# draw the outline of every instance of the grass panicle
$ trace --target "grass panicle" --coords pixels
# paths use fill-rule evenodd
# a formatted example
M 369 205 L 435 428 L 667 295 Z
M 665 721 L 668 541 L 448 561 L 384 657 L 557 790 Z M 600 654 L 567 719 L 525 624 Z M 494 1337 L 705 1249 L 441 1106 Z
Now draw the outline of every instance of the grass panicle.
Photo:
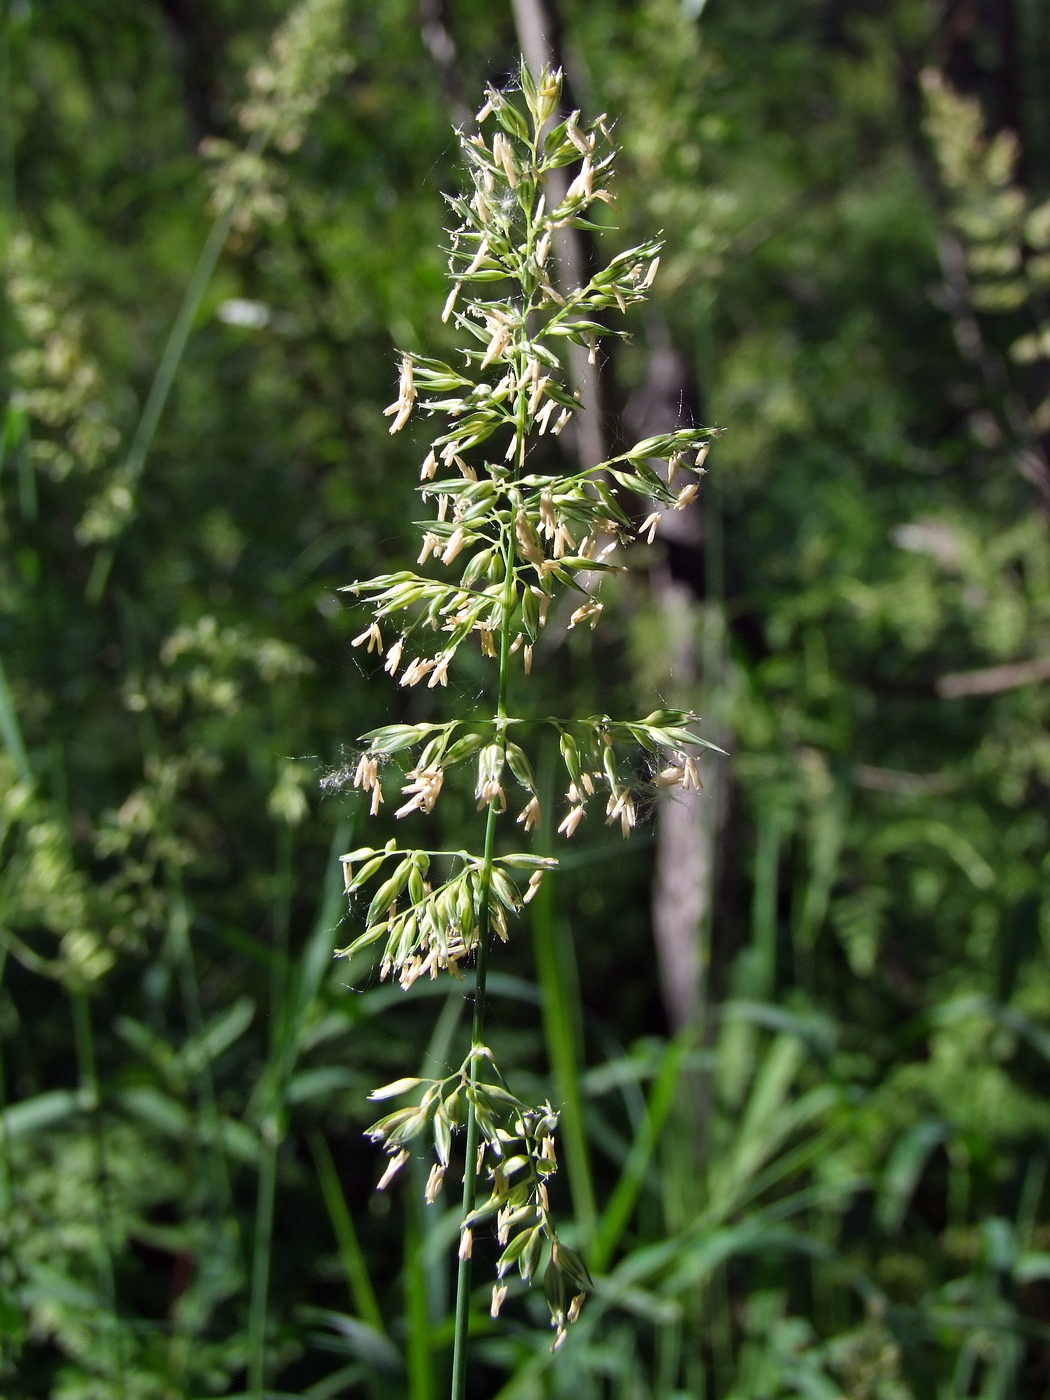
M 477 810 L 486 812 L 482 850 L 437 851 L 392 841 L 351 851 L 342 859 L 347 893 L 370 889 L 363 930 L 342 952 L 349 957 L 380 943 L 380 974 L 408 988 L 420 978 L 477 966 L 471 1049 L 459 1069 L 443 1079 L 401 1078 L 371 1095 L 403 1102 L 370 1129 L 389 1157 L 381 1189 L 401 1170 L 421 1137 L 432 1141 L 434 1161 L 425 1192 L 430 1201 L 441 1191 L 458 1135 L 465 1137 L 452 1391 L 455 1400 L 465 1393 L 473 1232 L 494 1219 L 500 1247 L 490 1312 L 498 1316 L 512 1269 L 527 1283 L 542 1278 L 558 1348 L 592 1287 L 587 1267 L 557 1236 L 546 1184 L 555 1171 L 557 1111 L 547 1102 L 533 1107 L 511 1093 L 485 1039 L 487 974 L 491 952 L 558 862 L 554 855 L 505 850 L 504 826 L 540 827 L 541 795 L 531 757 L 536 727 L 554 729 L 566 787 L 558 833 L 570 838 L 595 804 L 627 837 L 637 821 L 634 773 L 641 752 L 661 787 L 698 788 L 696 715 L 666 708 L 639 719 L 552 717 L 530 724 L 507 710 L 511 673 L 530 674 L 535 645 L 569 594 L 568 628 L 598 624 L 602 577 L 620 567 L 616 553 L 636 537 L 650 537 L 662 510 L 683 509 L 696 498 L 714 430 L 688 428 L 655 436 L 592 468 L 562 473 L 544 468 L 543 437 L 562 433 L 582 408 L 568 381 L 567 346 L 584 346 L 593 364 L 601 338 L 619 334 L 601 318 L 643 301 L 658 271 L 660 243 L 656 238 L 621 252 L 580 286 L 558 289 L 549 270 L 552 243 L 566 226 L 589 227 L 593 205 L 607 202 L 614 152 L 604 118 L 586 124 L 578 111 L 558 121 L 563 80 L 548 68 L 535 78 L 524 64 L 514 91 L 489 90 L 477 120 L 483 134 L 460 138 L 472 188 L 448 201 L 458 221 L 451 232 L 449 270 L 453 286 L 443 312 L 463 337 L 462 369 L 413 352 L 402 355 L 398 397 L 386 411 L 395 433 L 419 410 L 444 422 L 422 464 L 420 494 L 437 508 L 424 530 L 418 565 L 437 560 L 441 574 L 402 571 L 355 583 L 350 590 L 371 605 L 371 619 L 353 643 L 384 656 L 384 669 L 402 687 L 445 687 L 456 652 L 473 642 L 494 665 L 491 712 L 443 722 L 386 725 L 367 734 L 353 780 L 376 815 L 386 799 L 388 761 L 409 758 L 397 819 L 433 812 L 451 770 L 472 771 Z M 583 1237 L 593 1236 L 595 1208 L 579 1128 L 573 1123 L 571 1176 Z M 603 1260 L 633 1200 L 643 1165 L 627 1172 L 623 1209 L 601 1235 Z M 536 928 L 545 966 L 551 915 L 546 905 Z M 558 1047 L 559 1083 L 571 1080 L 571 1051 Z M 650 508 L 639 526 L 628 503 L 637 498 Z

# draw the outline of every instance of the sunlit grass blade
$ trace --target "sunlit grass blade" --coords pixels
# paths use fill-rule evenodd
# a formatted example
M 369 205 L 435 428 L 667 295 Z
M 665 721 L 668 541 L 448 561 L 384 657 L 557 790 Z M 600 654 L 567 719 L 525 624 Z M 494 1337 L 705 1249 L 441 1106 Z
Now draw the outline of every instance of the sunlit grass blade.
M 595 1268 L 600 1271 L 606 1268 L 634 1210 L 660 1134 L 672 1104 L 679 1081 L 683 1061 L 692 1045 L 692 1031 L 687 1029 L 669 1043 L 664 1053 L 660 1069 L 649 1093 L 644 1119 L 632 1142 L 629 1154 L 619 1179 L 600 1219 L 593 1249 Z

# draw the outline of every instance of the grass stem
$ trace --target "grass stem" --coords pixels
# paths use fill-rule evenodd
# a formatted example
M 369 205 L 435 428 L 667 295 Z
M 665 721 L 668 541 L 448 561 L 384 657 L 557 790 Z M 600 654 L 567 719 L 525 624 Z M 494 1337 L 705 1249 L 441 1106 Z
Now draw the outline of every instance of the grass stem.
M 498 798 L 489 802 L 486 820 L 474 1005 L 471 1036 L 472 1049 L 483 1045 L 487 1002 L 488 955 L 491 936 L 489 913 L 493 863 L 499 806 Z M 466 1361 L 470 1307 L 471 1261 L 469 1254 L 458 1261 L 451 1392 L 451 1400 L 463 1400 L 466 1390 Z M 462 1204 L 462 1222 L 466 1220 L 474 1208 L 477 1182 L 478 1126 L 476 1113 L 471 1102 L 467 1117 Z M 505 742 L 506 704 L 509 672 L 509 629 L 506 620 L 500 634 L 499 675 L 496 719 L 501 739 Z M 504 541 L 504 589 L 508 595 L 513 585 L 513 539 L 508 527 Z M 472 1084 L 477 1077 L 477 1058 L 471 1057 L 470 1077 Z
M 466 1390 L 466 1356 L 470 1307 L 471 1261 L 469 1256 L 458 1261 L 451 1400 L 463 1400 Z M 483 1045 L 487 997 L 487 974 L 490 933 L 488 925 L 488 881 L 485 882 L 476 970 L 476 985 L 471 1040 L 472 1048 Z M 466 1220 L 474 1208 L 477 1181 L 478 1125 L 474 1108 L 471 1103 L 467 1117 L 462 1206 L 462 1220 Z M 490 878 L 493 858 L 498 804 L 493 800 L 488 809 L 485 839 L 485 873 Z M 477 1076 L 477 1060 L 472 1058 L 470 1074 L 472 1083 Z
M 183 297 L 180 308 L 168 337 L 125 461 L 125 484 L 133 492 L 142 473 L 196 319 L 219 258 L 228 238 L 238 206 L 233 200 L 214 220 Z M 87 592 L 88 602 L 97 603 L 102 596 L 113 559 L 113 549 L 110 544 L 99 551 L 89 578 Z M 248 155 L 261 155 L 269 139 L 269 128 L 255 133 L 245 150 Z

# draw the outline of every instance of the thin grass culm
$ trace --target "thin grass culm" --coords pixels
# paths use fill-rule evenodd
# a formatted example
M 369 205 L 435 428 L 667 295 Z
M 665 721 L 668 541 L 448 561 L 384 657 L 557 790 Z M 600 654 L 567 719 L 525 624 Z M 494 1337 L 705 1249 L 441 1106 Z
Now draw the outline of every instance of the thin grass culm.
M 384 668 L 402 687 L 444 687 L 458 648 L 473 640 L 494 669 L 488 713 L 443 722 L 389 725 L 366 734 L 354 780 L 376 815 L 385 799 L 385 767 L 399 753 L 403 779 L 398 819 L 432 812 L 450 769 L 472 764 L 478 811 L 485 814 L 482 851 L 365 846 L 342 857 L 349 896 L 378 880 L 360 935 L 342 953 L 348 957 L 382 941 L 381 977 L 397 977 L 402 987 L 476 964 L 471 1048 L 457 1071 L 442 1079 L 403 1078 L 373 1092 L 372 1099 L 405 1101 L 369 1130 L 389 1155 L 381 1189 L 397 1175 L 417 1138 L 432 1139 L 434 1158 L 425 1193 L 430 1201 L 441 1191 L 458 1135 L 465 1137 L 452 1386 L 453 1400 L 465 1395 L 473 1233 L 492 1220 L 500 1248 L 490 1312 L 498 1315 L 513 1268 L 526 1284 L 542 1277 L 558 1348 L 591 1288 L 584 1260 L 558 1239 L 547 1193 L 555 1166 L 556 1109 L 527 1104 L 510 1091 L 486 1041 L 486 983 L 490 954 L 556 861 L 553 857 L 504 849 L 503 826 L 539 827 L 540 801 L 527 747 L 537 725 L 554 727 L 566 776 L 565 810 L 557 831 L 571 838 L 593 802 L 626 837 L 634 826 L 637 777 L 664 787 L 698 787 L 695 715 L 666 709 L 636 721 L 552 717 L 528 722 L 507 712 L 512 671 L 530 674 L 535 647 L 561 594 L 572 594 L 566 626 L 595 625 L 603 608 L 596 591 L 619 546 L 650 532 L 659 513 L 694 501 L 714 429 L 683 429 L 652 438 L 597 466 L 565 475 L 530 472 L 530 456 L 544 436 L 561 434 L 581 405 L 567 383 L 567 343 L 583 345 L 594 358 L 599 337 L 612 334 L 596 316 L 642 302 L 656 274 L 660 244 L 654 240 L 619 254 L 583 286 L 559 289 L 552 280 L 552 243 L 568 225 L 583 226 L 594 201 L 606 201 L 614 151 L 603 119 L 585 125 L 577 112 L 558 122 L 562 75 L 546 70 L 536 78 L 522 65 L 518 88 L 488 92 L 477 123 L 496 132 L 460 138 L 473 189 L 449 202 L 459 221 L 451 236 L 452 289 L 443 314 L 464 334 L 464 370 L 415 354 L 402 355 L 399 398 L 387 410 L 398 432 L 417 407 L 448 422 L 421 464 L 421 495 L 437 502 L 436 518 L 426 524 L 419 564 L 433 560 L 455 575 L 451 580 L 404 571 L 353 584 L 350 590 L 371 604 L 372 619 L 354 642 L 385 657 Z M 554 197 L 551 174 L 575 166 L 565 194 Z M 631 495 L 653 509 L 639 526 L 627 507 Z

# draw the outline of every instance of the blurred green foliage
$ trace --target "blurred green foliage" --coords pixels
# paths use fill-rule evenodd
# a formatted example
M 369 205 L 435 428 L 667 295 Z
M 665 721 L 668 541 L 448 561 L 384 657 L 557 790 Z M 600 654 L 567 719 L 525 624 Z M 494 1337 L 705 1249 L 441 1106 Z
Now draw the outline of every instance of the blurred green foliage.
M 691 700 L 726 732 L 705 1016 L 691 1032 L 668 1036 L 648 923 L 652 846 L 584 830 L 495 993 L 493 1042 L 528 1094 L 563 1105 L 564 1181 L 596 1263 L 596 1294 L 556 1359 L 539 1305 L 512 1296 L 497 1327 L 479 1294 L 471 1393 L 479 1397 L 848 1397 L 852 1400 L 1041 1395 L 1050 1381 L 1048 742 L 1050 619 L 1047 436 L 1047 16 L 1036 0 L 936 7 L 914 0 L 560 0 L 559 43 L 576 104 L 613 115 L 624 153 L 609 252 L 664 229 L 667 248 L 650 311 L 601 373 L 610 441 L 661 346 L 683 357 L 703 419 L 729 429 L 710 459 L 702 549 L 638 548 L 600 627 L 537 656 L 537 680 L 583 714 L 666 698 L 671 640 L 649 583 L 669 563 L 694 595 L 688 618 L 705 665 Z M 366 1087 L 418 1060 L 421 1074 L 442 1073 L 467 1043 L 463 995 L 393 989 L 329 957 L 351 928 L 334 858 L 360 837 L 365 815 L 337 781 L 365 729 L 444 714 L 433 692 L 396 695 L 348 647 L 361 618 L 336 589 L 407 561 L 421 436 L 386 434 L 397 346 L 447 356 L 442 193 L 458 186 L 451 123 L 518 62 L 512 7 L 473 0 L 309 0 L 271 51 L 286 5 L 239 0 L 4 0 L 0 77 L 5 275 L 0 581 L 0 1020 L 5 1105 L 0 1123 L 0 1390 L 11 1400 L 198 1400 L 213 1394 L 440 1396 L 448 1365 L 451 1217 L 421 1205 L 423 1162 L 394 1210 L 371 1190 L 382 1164 L 363 1137 Z M 151 434 L 141 424 L 180 307 L 187 339 Z M 441 819 L 451 838 L 477 819 L 469 793 L 450 793 Z M 453 704 L 470 706 L 474 676 L 464 667 Z

